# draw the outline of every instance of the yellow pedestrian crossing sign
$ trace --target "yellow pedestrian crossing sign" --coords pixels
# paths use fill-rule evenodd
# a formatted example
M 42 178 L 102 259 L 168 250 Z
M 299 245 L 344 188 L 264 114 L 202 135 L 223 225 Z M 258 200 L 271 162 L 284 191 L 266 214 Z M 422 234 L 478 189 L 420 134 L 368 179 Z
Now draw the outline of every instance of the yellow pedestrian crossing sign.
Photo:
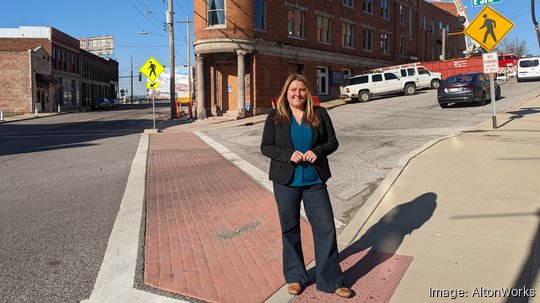
M 464 31 L 464 33 L 488 51 L 491 51 L 506 35 L 509 31 L 513 28 L 514 24 L 489 6 L 485 6 L 482 10 L 469 25 Z
M 153 82 L 164 70 L 166 68 L 157 61 L 157 60 L 152 57 L 150 57 L 150 59 L 140 68 L 140 72 L 142 73 L 149 79 Z
M 147 82 L 146 85 L 147 89 L 152 89 L 159 88 L 160 86 L 160 82 L 158 81 L 154 81 L 152 82 Z

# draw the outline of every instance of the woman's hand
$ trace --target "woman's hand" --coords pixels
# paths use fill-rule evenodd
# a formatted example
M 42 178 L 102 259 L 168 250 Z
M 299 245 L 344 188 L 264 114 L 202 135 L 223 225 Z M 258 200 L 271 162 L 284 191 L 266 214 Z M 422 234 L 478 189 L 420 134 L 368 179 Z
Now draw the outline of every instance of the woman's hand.
M 291 156 L 291 162 L 298 164 L 299 162 L 303 161 L 304 157 L 304 154 L 299 151 L 295 151 Z
M 303 154 L 303 161 L 307 162 L 314 163 L 317 161 L 317 156 L 313 151 L 309 150 L 307 152 Z

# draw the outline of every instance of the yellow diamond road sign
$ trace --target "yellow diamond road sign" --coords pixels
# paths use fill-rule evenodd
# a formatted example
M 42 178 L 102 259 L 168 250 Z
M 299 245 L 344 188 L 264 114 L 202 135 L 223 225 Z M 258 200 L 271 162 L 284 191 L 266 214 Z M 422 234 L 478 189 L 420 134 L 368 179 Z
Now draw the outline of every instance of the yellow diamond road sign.
M 150 59 L 140 68 L 140 72 L 142 73 L 149 79 L 153 82 L 164 70 L 166 68 L 157 61 L 157 60 L 152 57 L 150 57 Z
M 478 14 L 465 30 L 464 33 L 479 44 L 488 51 L 491 51 L 505 36 L 509 31 L 513 28 L 514 24 L 489 6 L 485 6 L 483 10 Z
M 160 83 L 159 81 L 156 81 L 152 82 L 148 82 L 146 83 L 146 87 L 149 89 L 153 89 L 158 88 L 160 87 Z

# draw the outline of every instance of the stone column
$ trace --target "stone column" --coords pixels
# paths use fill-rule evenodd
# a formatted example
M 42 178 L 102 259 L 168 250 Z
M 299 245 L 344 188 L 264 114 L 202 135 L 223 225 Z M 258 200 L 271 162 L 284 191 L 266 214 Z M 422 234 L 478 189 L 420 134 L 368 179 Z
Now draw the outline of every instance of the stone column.
M 238 109 L 237 118 L 245 118 L 246 114 L 245 103 L 245 59 L 244 61 L 245 56 L 248 52 L 244 50 L 237 50 L 237 62 L 238 68 L 237 72 L 238 80 Z
M 196 54 L 196 58 L 197 80 L 197 119 L 207 119 L 205 104 L 205 100 L 204 69 L 204 57 L 200 54 Z

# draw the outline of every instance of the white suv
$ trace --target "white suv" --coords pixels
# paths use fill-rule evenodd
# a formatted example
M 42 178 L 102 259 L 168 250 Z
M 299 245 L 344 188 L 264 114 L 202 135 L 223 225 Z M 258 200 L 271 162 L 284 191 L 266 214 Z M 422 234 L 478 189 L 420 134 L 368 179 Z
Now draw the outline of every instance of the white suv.
M 392 72 L 382 72 L 378 73 L 373 73 L 354 76 L 347 79 L 345 85 L 341 89 L 341 98 L 348 99 L 355 101 L 359 100 L 363 102 L 370 100 L 373 96 L 390 94 L 401 93 L 408 95 L 414 94 L 418 85 L 417 80 L 405 79 L 401 79 Z
M 418 89 L 429 88 L 438 88 L 442 80 L 442 74 L 438 72 L 431 72 L 426 68 L 422 66 L 410 66 L 406 67 L 402 67 L 391 69 L 387 69 L 383 71 L 389 72 L 393 72 L 400 77 L 405 78 L 417 78 L 419 85 Z

